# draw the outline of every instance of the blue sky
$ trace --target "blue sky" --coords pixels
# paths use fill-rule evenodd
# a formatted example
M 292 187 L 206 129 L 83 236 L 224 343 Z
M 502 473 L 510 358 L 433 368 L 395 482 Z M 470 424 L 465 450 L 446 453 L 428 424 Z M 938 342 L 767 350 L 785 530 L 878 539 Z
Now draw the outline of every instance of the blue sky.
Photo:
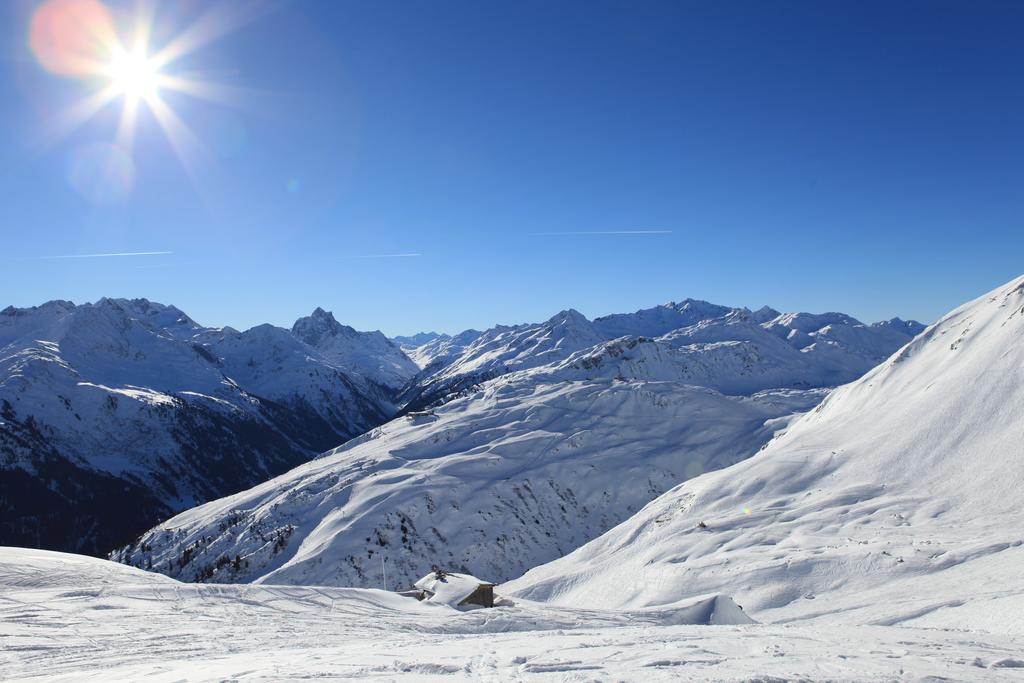
M 162 97 L 193 133 L 199 150 L 182 163 L 152 113 L 142 104 L 130 156 L 131 182 L 108 193 L 95 185 L 90 151 L 113 141 L 121 104 L 114 102 L 72 133 L 56 138 L 53 118 L 97 87 L 97 82 L 61 77 L 42 69 L 29 46 L 29 23 L 40 3 L 18 0 L 1 5 L 0 199 L 3 205 L 0 305 L 33 305 L 55 297 L 85 302 L 104 296 L 144 297 L 177 305 L 204 324 L 285 324 L 321 305 L 350 325 L 397 334 L 539 320 L 570 306 L 591 317 L 691 297 L 732 305 L 814 311 L 841 310 L 870 321 L 899 315 L 929 321 L 954 306 L 1020 274 L 1024 179 L 1024 5 L 1019 3 L 803 2 L 321 2 L 229 3 L 215 12 L 233 28 L 166 68 L 221 85 L 218 103 L 166 91 Z M 157 4 L 152 43 L 158 49 L 209 12 L 210 2 Z M 129 26 L 135 4 L 108 2 L 119 27 Z M 42 257 L 157 251 L 170 254 L 66 259 Z

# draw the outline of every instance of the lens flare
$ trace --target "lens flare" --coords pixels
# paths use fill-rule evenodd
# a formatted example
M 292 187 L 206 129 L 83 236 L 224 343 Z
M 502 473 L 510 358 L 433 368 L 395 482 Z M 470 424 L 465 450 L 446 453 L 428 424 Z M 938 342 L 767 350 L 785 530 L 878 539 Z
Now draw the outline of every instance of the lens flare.
M 76 148 L 70 155 L 68 167 L 68 179 L 72 187 L 78 194 L 91 203 L 99 205 L 113 204 L 123 200 L 130 192 L 133 186 L 135 175 L 134 165 L 130 157 L 119 147 L 104 143 L 92 143 Z
M 34 56 L 45 69 L 56 75 L 72 78 L 88 77 L 103 69 L 110 57 L 109 48 L 117 43 L 117 37 L 112 17 L 108 9 L 98 0 L 48 0 L 34 12 L 30 21 L 29 44 Z

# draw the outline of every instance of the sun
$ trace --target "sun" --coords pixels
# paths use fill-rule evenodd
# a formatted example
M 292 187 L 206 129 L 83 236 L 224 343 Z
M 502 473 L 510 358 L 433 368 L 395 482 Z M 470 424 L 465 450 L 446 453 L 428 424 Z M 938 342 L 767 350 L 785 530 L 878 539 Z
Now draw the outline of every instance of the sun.
M 151 42 L 157 4 L 151 0 L 136 0 L 136 13 L 113 12 L 102 0 L 43 0 L 33 13 L 29 25 L 28 46 L 41 67 L 55 77 L 78 80 L 87 85 L 87 93 L 56 112 L 52 119 L 45 123 L 46 137 L 54 141 L 66 137 L 110 106 L 120 106 L 112 148 L 116 148 L 118 158 L 132 160 L 135 135 L 143 110 L 157 123 L 189 175 L 195 180 L 196 170 L 208 156 L 201 142 L 173 106 L 186 107 L 181 101 L 187 97 L 236 106 L 245 89 L 229 88 L 205 79 L 194 67 L 185 75 L 179 60 L 247 23 L 262 12 L 260 2 L 233 3 L 213 2 L 191 22 L 185 22 L 179 10 L 188 3 L 160 4 L 171 20 L 164 27 L 182 23 L 182 30 L 167 35 L 158 47 Z
M 144 48 L 137 48 L 132 51 L 117 48 L 106 70 L 106 74 L 115 90 L 116 94 L 133 101 L 143 100 L 148 103 L 153 101 L 158 97 L 162 76 L 155 60 L 146 53 Z

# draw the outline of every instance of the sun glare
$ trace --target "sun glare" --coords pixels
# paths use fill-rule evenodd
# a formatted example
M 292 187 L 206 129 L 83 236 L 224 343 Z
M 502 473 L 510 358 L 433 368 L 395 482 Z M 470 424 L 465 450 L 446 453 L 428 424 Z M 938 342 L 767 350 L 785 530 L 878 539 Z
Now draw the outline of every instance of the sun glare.
M 120 114 L 112 144 L 88 149 L 104 149 L 115 162 L 100 164 L 104 169 L 112 165 L 117 173 L 99 173 L 99 177 L 131 178 L 131 173 L 120 172 L 133 166 L 133 144 L 142 109 L 146 109 L 165 135 L 190 177 L 206 156 L 201 142 L 166 98 L 171 93 L 222 103 L 230 99 L 229 91 L 214 83 L 176 72 L 176 61 L 241 26 L 263 5 L 211 3 L 207 10 L 156 49 L 150 42 L 156 5 L 148 0 L 139 0 L 134 20 L 123 13 L 116 14 L 101 0 L 45 0 L 35 9 L 29 25 L 29 45 L 40 66 L 55 77 L 80 80 L 95 88 L 56 115 L 50 124 L 50 138 L 54 140 L 68 136 L 108 106 L 120 106 Z M 173 16 L 177 5 L 160 5 Z M 82 178 L 95 177 L 96 173 L 82 172 Z M 91 153 L 84 156 L 90 160 L 96 155 Z M 90 169 L 98 164 L 85 164 Z
M 107 73 L 117 93 L 131 100 L 143 100 L 148 102 L 158 95 L 161 75 L 154 60 L 146 54 L 143 49 L 137 49 L 133 51 L 118 50 L 108 66 Z

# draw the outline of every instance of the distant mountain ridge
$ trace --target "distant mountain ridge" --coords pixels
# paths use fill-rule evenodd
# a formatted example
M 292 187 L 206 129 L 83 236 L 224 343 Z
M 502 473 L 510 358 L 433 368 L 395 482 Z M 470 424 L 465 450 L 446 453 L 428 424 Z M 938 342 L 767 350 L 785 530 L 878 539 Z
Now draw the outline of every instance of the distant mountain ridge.
M 748 349 L 779 347 L 775 339 L 780 339 L 794 351 L 810 354 L 829 368 L 815 386 L 832 386 L 856 379 L 926 327 L 919 322 L 895 320 L 866 325 L 846 314 L 781 313 L 767 306 L 756 312 L 743 308 L 732 308 L 690 298 L 630 313 L 602 316 L 591 321 L 574 309 L 563 310 L 543 323 L 493 327 L 483 332 L 469 330 L 453 337 L 439 336 L 415 348 L 406 347 L 406 352 L 422 369 L 416 378 L 407 385 L 400 398 L 406 410 L 420 410 L 441 404 L 484 381 L 507 373 L 566 359 L 573 354 L 620 337 L 630 336 L 652 338 L 675 333 L 680 346 L 678 330 L 690 330 L 687 343 L 736 341 L 737 324 L 748 328 L 742 335 Z
M 390 338 L 391 340 L 402 348 L 414 348 L 422 345 L 441 337 L 448 338 L 450 335 L 432 332 L 421 332 L 411 335 L 401 335 Z

